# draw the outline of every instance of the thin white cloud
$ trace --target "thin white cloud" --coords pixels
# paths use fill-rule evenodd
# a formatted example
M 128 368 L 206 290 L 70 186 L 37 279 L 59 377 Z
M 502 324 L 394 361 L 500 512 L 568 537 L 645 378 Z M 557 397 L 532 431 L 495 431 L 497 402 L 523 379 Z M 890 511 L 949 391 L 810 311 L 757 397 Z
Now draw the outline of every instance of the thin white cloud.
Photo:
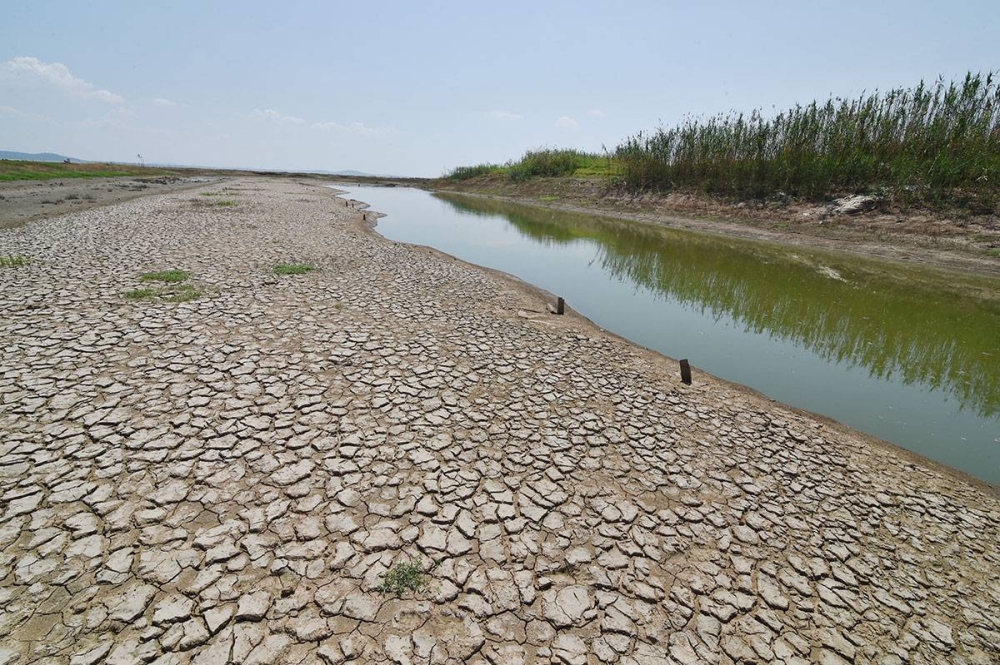
M 19 56 L 0 64 L 0 82 L 9 82 L 30 85 L 42 84 L 56 88 L 72 96 L 88 100 L 93 100 L 111 104 L 119 104 L 125 101 L 123 97 L 108 90 L 98 88 L 93 84 L 72 74 L 63 63 L 47 63 L 30 56 Z
M 522 120 L 523 116 L 522 114 L 508 111 L 498 110 L 490 111 L 490 116 L 497 119 L 513 121 Z
M 127 127 L 134 129 L 132 122 L 136 119 L 136 114 L 135 110 L 127 106 L 117 106 L 104 113 L 103 117 L 97 118 L 87 118 L 80 120 L 69 122 L 70 126 L 85 128 L 101 127 L 121 129 Z
M 24 120 L 47 121 L 52 121 L 47 116 L 30 113 L 8 106 L 0 106 L 0 117 L 13 118 Z
M 587 111 L 587 116 L 600 119 L 606 117 L 606 112 L 601 109 L 592 109 Z
M 555 125 L 557 128 L 573 130 L 579 130 L 580 126 L 578 122 L 571 117 L 567 116 L 562 116 L 557 119 Z
M 261 110 L 256 109 L 250 113 L 250 118 L 283 124 L 293 124 L 300 125 L 306 122 L 304 119 L 294 116 L 284 115 L 277 111 L 272 109 Z
M 168 99 L 164 98 L 157 98 L 153 100 L 153 105 L 160 107 L 174 107 L 178 106 L 178 104 Z
M 248 115 L 253 119 L 279 124 L 307 126 L 311 130 L 349 135 L 368 136 L 379 136 L 396 132 L 394 127 L 380 127 L 370 126 L 360 122 L 343 123 L 335 122 L 309 122 L 302 118 L 283 114 L 273 109 L 256 109 Z
M 379 136 L 395 132 L 396 130 L 391 127 L 373 127 L 361 122 L 354 122 L 345 124 L 334 122 L 318 122 L 310 125 L 310 129 L 345 134 L 352 134 L 362 136 Z

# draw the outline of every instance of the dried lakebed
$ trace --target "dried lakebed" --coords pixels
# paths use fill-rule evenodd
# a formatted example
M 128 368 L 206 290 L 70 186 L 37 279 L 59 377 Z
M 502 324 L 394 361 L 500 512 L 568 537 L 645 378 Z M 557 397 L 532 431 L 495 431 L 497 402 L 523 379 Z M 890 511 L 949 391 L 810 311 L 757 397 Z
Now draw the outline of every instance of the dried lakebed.
M 678 385 L 673 362 L 601 332 L 580 318 L 543 315 L 544 295 L 510 279 L 433 252 L 380 239 L 326 189 L 276 180 L 248 179 L 215 186 L 233 206 L 195 205 L 191 192 L 156 196 L 37 222 L 0 234 L 0 255 L 25 255 L 29 263 L 0 272 L 0 663 L 235 663 L 446 662 L 679 663 L 990 663 L 1000 658 L 1000 502 L 995 495 L 904 454 L 701 374 L 693 387 Z M 124 298 L 145 272 L 184 269 L 201 297 L 184 302 Z M 401 563 L 416 563 L 415 591 L 386 589 L 387 576 Z M 276 276 L 279 263 L 314 265 L 306 274 Z

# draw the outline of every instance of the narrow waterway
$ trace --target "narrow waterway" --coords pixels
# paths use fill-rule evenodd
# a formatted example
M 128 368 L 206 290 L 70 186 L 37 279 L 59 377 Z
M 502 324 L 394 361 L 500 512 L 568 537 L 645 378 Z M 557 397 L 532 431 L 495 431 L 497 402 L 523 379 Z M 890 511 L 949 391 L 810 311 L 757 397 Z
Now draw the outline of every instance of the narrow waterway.
M 838 255 L 481 199 L 405 188 L 337 187 L 383 214 L 376 231 L 393 240 L 431 246 L 470 262 L 505 271 L 566 299 L 567 303 L 602 327 L 674 358 L 688 357 L 697 368 L 753 388 L 777 400 L 819 413 L 995 484 L 1000 484 L 1000 282 Z

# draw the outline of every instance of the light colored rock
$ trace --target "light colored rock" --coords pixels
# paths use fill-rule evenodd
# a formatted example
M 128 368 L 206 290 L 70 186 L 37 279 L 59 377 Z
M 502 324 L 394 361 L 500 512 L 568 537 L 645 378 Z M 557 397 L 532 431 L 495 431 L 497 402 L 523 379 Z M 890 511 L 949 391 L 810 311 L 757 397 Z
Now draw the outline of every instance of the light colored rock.
M 586 665 L 587 661 L 587 647 L 585 642 L 579 636 L 568 633 L 559 633 L 552 644 L 552 650 L 553 656 L 556 662 L 563 663 L 567 665 Z
M 175 593 L 167 596 L 160 601 L 155 607 L 152 618 L 154 624 L 160 625 L 184 621 L 190 617 L 194 607 L 194 602 L 188 598 L 180 594 Z
M 139 584 L 132 587 L 108 602 L 109 614 L 109 619 L 126 622 L 131 622 L 142 614 L 157 592 L 155 586 Z
M 855 195 L 834 200 L 831 210 L 834 214 L 845 214 L 852 215 L 874 209 L 877 205 L 879 201 L 877 197 L 866 195 Z
M 236 619 L 247 621 L 260 621 L 267 613 L 271 604 L 271 595 L 266 591 L 263 590 L 243 595 L 239 598 L 238 605 L 236 612 Z
M 558 590 L 552 589 L 544 594 L 542 600 L 543 616 L 558 627 L 572 626 L 581 622 L 586 612 L 593 606 L 593 601 L 586 586 L 578 585 L 572 585 Z

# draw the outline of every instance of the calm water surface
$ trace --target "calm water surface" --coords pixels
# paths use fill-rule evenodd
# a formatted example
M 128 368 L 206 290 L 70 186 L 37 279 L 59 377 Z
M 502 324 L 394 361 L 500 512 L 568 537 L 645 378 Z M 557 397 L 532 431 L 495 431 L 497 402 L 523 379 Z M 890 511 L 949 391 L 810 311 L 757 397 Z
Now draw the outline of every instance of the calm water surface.
M 835 254 L 778 246 L 472 198 L 404 188 L 338 187 L 387 216 L 378 221 L 377 232 L 393 240 L 431 246 L 470 262 L 505 271 L 565 298 L 568 304 L 604 328 L 675 358 L 688 357 L 696 367 L 729 380 L 748 385 L 775 399 L 820 413 L 995 484 L 1000 484 L 1000 281 L 951 275 Z

